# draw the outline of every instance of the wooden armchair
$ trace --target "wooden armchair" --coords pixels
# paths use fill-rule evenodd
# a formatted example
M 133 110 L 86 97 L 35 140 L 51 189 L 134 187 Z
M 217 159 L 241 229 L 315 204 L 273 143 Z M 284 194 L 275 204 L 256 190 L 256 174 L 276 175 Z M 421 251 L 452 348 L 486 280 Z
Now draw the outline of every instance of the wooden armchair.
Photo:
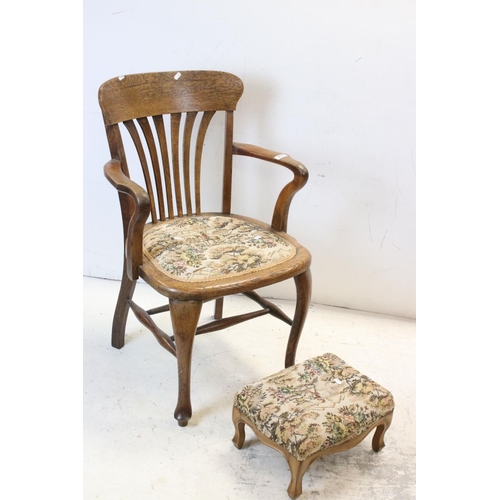
M 286 232 L 289 208 L 293 197 L 307 182 L 308 172 L 304 166 L 287 155 L 245 144 L 233 143 L 233 113 L 244 89 L 242 81 L 232 74 L 211 71 L 184 71 L 127 75 L 106 81 L 99 89 L 99 99 L 112 158 L 104 167 L 105 176 L 118 192 L 122 215 L 124 236 L 124 259 L 123 276 L 112 327 L 112 345 L 116 348 L 123 347 L 129 307 L 164 348 L 178 359 L 178 400 L 174 415 L 180 426 L 186 426 L 191 416 L 190 383 L 192 349 L 195 335 L 216 331 L 268 313 L 291 325 L 285 358 L 285 367 L 293 365 L 300 336 L 309 306 L 311 290 L 310 253 Z M 271 225 L 231 213 L 232 160 L 234 155 L 248 156 L 283 166 L 293 172 L 293 178 L 281 191 L 276 201 Z M 219 213 L 204 213 L 201 208 L 201 183 L 202 151 L 209 123 L 216 112 L 225 112 L 225 131 L 222 208 Z M 275 305 L 258 295 L 254 290 L 294 277 L 297 291 L 297 300 L 293 321 Z M 139 277 L 168 299 L 167 305 L 146 311 L 132 300 L 135 284 Z M 259 311 L 223 318 L 223 297 L 235 293 L 245 295 L 260 305 Z M 130 177 L 122 134 L 126 128 L 135 147 L 143 173 L 143 187 Z M 151 316 L 170 310 L 173 335 L 168 335 L 157 326 Z M 215 299 L 215 320 L 198 327 L 202 304 Z

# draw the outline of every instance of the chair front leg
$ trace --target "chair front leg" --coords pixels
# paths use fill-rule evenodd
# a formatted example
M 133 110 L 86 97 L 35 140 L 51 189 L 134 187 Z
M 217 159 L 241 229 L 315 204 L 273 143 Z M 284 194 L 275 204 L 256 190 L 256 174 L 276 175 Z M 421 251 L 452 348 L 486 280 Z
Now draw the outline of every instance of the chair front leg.
M 178 367 L 178 400 L 174 415 L 181 427 L 186 426 L 192 415 L 191 399 L 190 395 L 191 367 L 193 344 L 197 326 L 201 311 L 202 305 L 202 301 L 182 301 L 170 300 L 170 311 L 175 341 Z
M 299 341 L 309 308 L 311 296 L 312 282 L 310 269 L 308 268 L 305 272 L 299 275 L 294 278 L 297 292 L 297 298 L 295 312 L 287 346 L 285 361 L 285 369 L 295 364 L 295 357 Z

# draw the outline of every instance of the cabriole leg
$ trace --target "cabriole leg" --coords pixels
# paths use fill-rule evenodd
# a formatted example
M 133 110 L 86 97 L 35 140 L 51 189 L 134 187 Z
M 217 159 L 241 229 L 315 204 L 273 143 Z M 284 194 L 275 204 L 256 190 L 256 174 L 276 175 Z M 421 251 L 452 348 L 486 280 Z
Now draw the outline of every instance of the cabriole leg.
M 178 367 L 178 400 L 174 415 L 181 427 L 186 426 L 192 415 L 192 411 L 190 394 L 191 386 L 191 367 L 193 344 L 197 326 L 201 311 L 202 305 L 202 301 L 180 301 L 170 300 L 170 311 L 175 341 Z
M 386 432 L 391 425 L 393 413 L 392 412 L 385 416 L 382 422 L 377 427 L 373 437 L 372 444 L 372 448 L 376 453 L 383 449 L 385 445 L 384 438 Z
M 233 406 L 233 412 L 232 416 L 235 429 L 235 434 L 232 440 L 233 443 L 237 449 L 241 449 L 244 443 L 245 439 L 245 422 L 241 419 L 239 410 Z
M 309 466 L 310 462 L 308 461 L 298 461 L 295 457 L 291 455 L 287 455 L 286 457 L 290 469 L 291 475 L 291 480 L 287 490 L 288 494 L 290 498 L 294 499 L 302 494 L 302 481 L 303 477 Z

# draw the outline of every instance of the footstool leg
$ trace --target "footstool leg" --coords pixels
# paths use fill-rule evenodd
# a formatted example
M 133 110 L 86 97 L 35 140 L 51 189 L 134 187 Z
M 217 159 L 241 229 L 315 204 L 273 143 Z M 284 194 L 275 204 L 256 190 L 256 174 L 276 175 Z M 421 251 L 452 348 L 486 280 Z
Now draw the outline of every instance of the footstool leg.
M 237 449 L 241 449 L 244 443 L 245 439 L 245 423 L 241 418 L 239 410 L 235 407 L 233 407 L 233 411 L 232 416 L 235 429 L 235 434 L 232 440 L 233 443 Z
M 386 432 L 390 426 L 392 421 L 393 412 L 388 413 L 383 419 L 381 419 L 380 423 L 377 427 L 372 441 L 372 448 L 376 453 L 383 449 L 385 445 L 384 438 Z
M 287 460 L 289 467 L 291 475 L 291 480 L 287 490 L 288 494 L 291 499 L 295 499 L 302 494 L 302 479 L 310 464 L 310 460 L 301 461 L 297 460 L 292 454 L 285 455 Z

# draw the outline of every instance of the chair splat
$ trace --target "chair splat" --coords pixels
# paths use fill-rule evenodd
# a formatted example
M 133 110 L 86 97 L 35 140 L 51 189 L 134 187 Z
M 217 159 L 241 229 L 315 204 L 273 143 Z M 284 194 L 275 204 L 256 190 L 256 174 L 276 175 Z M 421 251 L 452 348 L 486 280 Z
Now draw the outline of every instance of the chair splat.
M 216 111 L 207 111 L 209 112 L 204 112 L 201 121 L 196 142 L 195 161 L 195 194 L 196 214 L 201 214 L 201 162 L 203 146 L 208 127 Z
M 136 126 L 133 120 L 128 120 L 123 123 L 129 132 L 137 151 L 143 172 L 147 190 L 151 203 L 151 214 L 153 222 L 158 222 L 155 199 L 153 192 L 153 188 L 149 171 L 148 165 L 142 141 L 141 140 Z
M 174 217 L 174 213 L 172 191 L 171 173 L 170 168 L 170 163 L 164 122 L 163 115 L 155 115 L 153 118 L 160 147 L 163 169 L 163 173 L 165 181 L 166 194 L 168 214 L 168 218 L 173 219 Z
M 151 213 L 152 221 L 171 219 L 177 216 L 201 214 L 201 175 L 203 146 L 210 123 L 216 111 L 200 112 L 170 113 L 167 130 L 164 114 L 151 117 L 154 128 L 149 117 L 145 117 L 124 121 L 123 124 L 129 133 L 138 155 L 148 193 L 151 200 Z M 194 149 L 194 162 L 192 155 Z
M 144 135 L 149 152 L 155 180 L 157 197 L 159 208 L 159 220 L 165 220 L 165 213 L 163 189 L 162 184 L 158 154 L 150 124 L 147 118 L 139 118 L 137 120 Z

